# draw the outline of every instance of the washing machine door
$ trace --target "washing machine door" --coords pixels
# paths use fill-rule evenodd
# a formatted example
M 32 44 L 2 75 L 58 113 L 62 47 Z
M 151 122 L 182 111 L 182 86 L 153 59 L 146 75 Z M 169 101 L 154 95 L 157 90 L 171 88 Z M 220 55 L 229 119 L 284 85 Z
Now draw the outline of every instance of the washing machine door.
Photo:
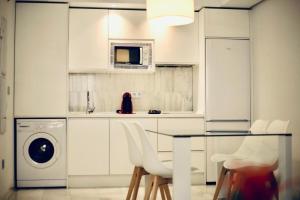
M 33 167 L 38 168 L 45 168 L 49 167 L 55 163 L 58 159 L 60 150 L 59 149 L 59 145 L 57 141 L 54 137 L 47 133 L 43 132 L 39 132 L 30 136 L 26 141 L 23 147 L 23 154 L 27 163 Z

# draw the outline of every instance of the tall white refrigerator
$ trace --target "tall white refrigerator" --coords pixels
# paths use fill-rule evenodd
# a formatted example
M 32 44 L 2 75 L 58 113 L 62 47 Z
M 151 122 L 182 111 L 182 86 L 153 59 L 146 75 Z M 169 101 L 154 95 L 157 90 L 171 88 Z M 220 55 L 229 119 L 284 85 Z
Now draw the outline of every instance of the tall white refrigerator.
M 249 40 L 237 39 L 206 39 L 206 94 L 205 99 L 206 109 L 205 113 L 206 121 L 206 132 L 212 133 L 247 133 L 250 125 L 250 70 L 250 53 Z M 206 179 L 207 183 L 216 181 L 217 173 L 217 167 L 216 163 L 211 162 L 210 157 L 215 153 L 230 153 L 236 150 L 239 146 L 243 138 L 220 139 L 212 138 L 207 138 L 207 174 Z

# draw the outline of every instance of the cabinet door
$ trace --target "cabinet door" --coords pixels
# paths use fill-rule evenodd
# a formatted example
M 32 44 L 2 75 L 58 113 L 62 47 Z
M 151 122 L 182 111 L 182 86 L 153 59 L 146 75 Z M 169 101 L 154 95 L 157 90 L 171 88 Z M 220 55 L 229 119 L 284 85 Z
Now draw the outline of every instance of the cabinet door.
M 68 175 L 109 175 L 109 119 L 84 118 L 86 119 L 76 118 L 68 120 Z
M 108 66 L 108 10 L 102 9 L 77 9 L 70 9 L 69 38 L 69 69 L 72 73 L 72 71 L 83 71 L 83 72 L 94 69 L 107 68 Z
M 128 119 L 121 119 L 111 120 L 110 123 L 110 174 L 132 174 L 134 166 L 131 163 L 129 159 L 128 149 L 126 136 L 122 126 L 119 120 L 123 120 L 128 122 L 137 121 L 141 123 L 144 127 L 146 129 L 157 131 L 157 123 L 156 119 L 144 119 L 138 118 L 130 119 L 126 118 Z M 154 149 L 156 150 L 157 148 L 157 135 L 153 133 L 149 133 L 149 135 L 148 135 Z M 140 145 L 140 139 L 137 132 L 133 132 L 133 136 L 136 141 L 137 145 Z
M 150 26 L 147 20 L 146 11 L 134 10 L 109 10 L 109 38 L 112 39 L 150 39 L 152 38 L 150 28 Z
M 205 12 L 205 36 L 208 37 L 234 37 L 249 38 L 249 11 L 247 10 L 225 9 L 204 9 L 203 12 Z
M 182 130 L 190 130 L 188 131 L 194 130 L 198 132 L 202 130 L 204 134 L 204 122 L 202 118 L 166 118 L 162 119 L 158 119 L 158 131 L 162 131 L 161 132 L 173 130 L 175 131 Z M 158 151 L 172 151 L 173 149 L 173 144 L 172 137 L 160 135 L 158 135 Z M 191 149 L 194 150 L 205 150 L 205 142 L 204 138 L 198 137 L 194 137 L 196 138 L 192 138 L 191 145 Z
M 16 3 L 16 9 L 15 64 L 15 116 L 65 116 L 67 109 L 67 92 L 66 88 L 67 78 L 67 49 L 68 27 L 68 4 L 31 3 Z
M 152 33 L 155 39 L 155 62 L 161 64 L 192 64 L 199 63 L 198 58 L 198 13 L 195 13 L 194 23 L 188 25 L 169 27 L 165 27 L 157 25 L 152 25 Z

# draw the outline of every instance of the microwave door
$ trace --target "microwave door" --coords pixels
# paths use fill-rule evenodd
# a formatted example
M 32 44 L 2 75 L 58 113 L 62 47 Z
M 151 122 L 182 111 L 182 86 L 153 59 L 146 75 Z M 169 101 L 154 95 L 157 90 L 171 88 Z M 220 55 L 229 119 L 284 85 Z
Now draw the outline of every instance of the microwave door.
M 135 65 L 141 64 L 140 63 L 140 55 L 141 57 L 140 51 L 140 47 L 129 47 L 130 49 L 130 62 L 128 63 Z

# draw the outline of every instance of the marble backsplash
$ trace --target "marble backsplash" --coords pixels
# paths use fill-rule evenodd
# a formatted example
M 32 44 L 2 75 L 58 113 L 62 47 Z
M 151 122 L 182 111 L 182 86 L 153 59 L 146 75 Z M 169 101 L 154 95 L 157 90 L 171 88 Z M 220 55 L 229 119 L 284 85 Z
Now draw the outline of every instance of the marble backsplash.
M 114 112 L 120 108 L 123 92 L 136 92 L 140 93 L 140 98 L 132 98 L 133 106 L 133 111 L 147 111 L 150 109 L 158 109 L 165 112 L 184 111 L 193 111 L 193 66 L 184 67 L 157 67 L 155 73 L 147 74 L 116 74 L 112 73 L 94 74 L 70 74 L 69 79 L 69 112 L 85 112 L 87 105 L 87 90 L 90 94 L 90 101 L 95 107 L 95 112 Z

